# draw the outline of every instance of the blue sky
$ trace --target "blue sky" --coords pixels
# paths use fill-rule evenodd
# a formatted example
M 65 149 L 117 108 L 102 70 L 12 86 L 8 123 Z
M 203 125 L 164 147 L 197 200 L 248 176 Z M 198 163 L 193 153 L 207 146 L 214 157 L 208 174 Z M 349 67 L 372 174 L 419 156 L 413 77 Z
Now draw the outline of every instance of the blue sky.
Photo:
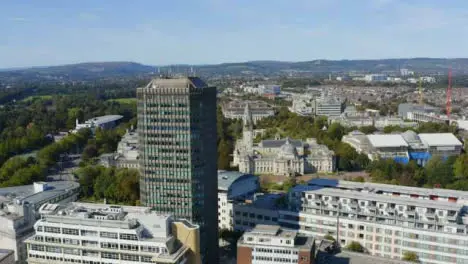
M 404 57 L 468 57 L 468 1 L 464 0 L 132 0 L 69 0 L 43 0 L 39 1 L 23 0 L 1 0 L 0 5 L 0 68 L 51 65 L 93 61 L 133 61 L 153 65 L 178 64 L 198 64 L 263 60 L 299 61 L 319 59 L 364 59 Z

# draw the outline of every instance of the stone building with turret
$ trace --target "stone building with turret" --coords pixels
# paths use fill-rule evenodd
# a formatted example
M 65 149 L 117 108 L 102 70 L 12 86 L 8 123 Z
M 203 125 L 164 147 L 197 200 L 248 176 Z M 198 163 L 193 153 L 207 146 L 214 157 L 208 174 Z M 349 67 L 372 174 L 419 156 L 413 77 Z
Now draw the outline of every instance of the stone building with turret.
M 288 138 L 281 139 L 278 135 L 272 140 L 263 140 L 258 144 L 253 143 L 254 134 L 252 117 L 249 105 L 247 104 L 244 111 L 243 124 L 243 136 L 236 143 L 233 155 L 233 166 L 238 166 L 240 172 L 256 174 L 268 174 L 292 176 L 318 172 L 333 172 L 335 169 L 335 161 L 334 152 L 330 150 L 324 145 L 318 144 L 315 139 L 308 139 L 305 141 Z

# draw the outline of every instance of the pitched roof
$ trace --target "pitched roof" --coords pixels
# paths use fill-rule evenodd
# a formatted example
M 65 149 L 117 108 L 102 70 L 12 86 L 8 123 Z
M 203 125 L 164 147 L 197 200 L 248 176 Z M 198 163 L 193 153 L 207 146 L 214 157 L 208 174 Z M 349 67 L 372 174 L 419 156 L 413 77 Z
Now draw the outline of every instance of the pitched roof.
M 289 139 L 290 144 L 291 144 L 297 148 L 298 147 L 303 147 L 304 143 L 300 140 L 295 140 L 287 138 L 286 139 L 274 140 L 262 140 L 260 144 L 261 144 L 262 147 L 267 148 L 279 148 L 285 144 L 288 139 Z

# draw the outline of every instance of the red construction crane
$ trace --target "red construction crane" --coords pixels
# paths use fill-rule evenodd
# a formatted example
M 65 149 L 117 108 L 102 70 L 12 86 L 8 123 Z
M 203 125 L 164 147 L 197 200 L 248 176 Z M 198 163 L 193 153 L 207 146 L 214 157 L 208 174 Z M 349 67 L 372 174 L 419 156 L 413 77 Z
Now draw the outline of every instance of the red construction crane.
M 452 97 L 451 99 L 452 93 L 452 69 L 450 66 L 448 74 L 448 85 L 446 93 L 446 114 L 450 119 L 451 109 L 451 105 Z

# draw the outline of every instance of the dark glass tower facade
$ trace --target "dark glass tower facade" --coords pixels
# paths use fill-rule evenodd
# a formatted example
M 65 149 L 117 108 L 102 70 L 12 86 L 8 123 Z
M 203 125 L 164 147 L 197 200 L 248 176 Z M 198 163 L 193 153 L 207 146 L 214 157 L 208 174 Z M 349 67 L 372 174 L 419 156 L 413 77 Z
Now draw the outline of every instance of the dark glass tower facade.
M 200 226 L 200 239 L 203 263 L 218 263 L 217 196 L 217 150 L 216 117 L 216 87 L 210 87 L 198 77 L 185 77 L 183 78 L 160 78 L 154 79 L 145 87 L 137 88 L 138 127 L 139 139 L 140 196 L 142 204 L 164 213 L 169 213 L 179 218 L 187 219 Z

